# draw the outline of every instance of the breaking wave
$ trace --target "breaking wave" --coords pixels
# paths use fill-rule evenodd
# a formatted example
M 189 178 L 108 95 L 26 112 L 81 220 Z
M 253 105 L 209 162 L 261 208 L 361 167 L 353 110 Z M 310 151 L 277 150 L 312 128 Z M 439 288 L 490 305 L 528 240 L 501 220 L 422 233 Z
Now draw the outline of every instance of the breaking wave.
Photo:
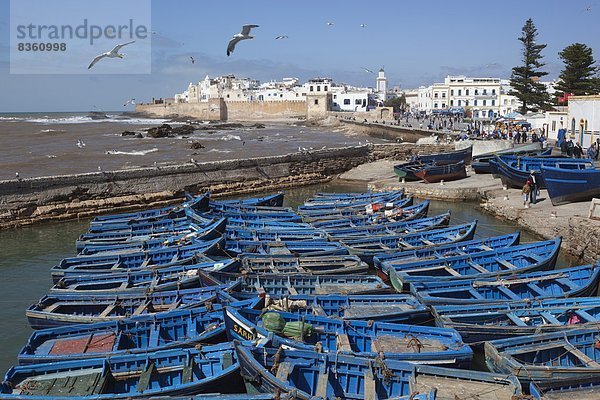
M 105 154 L 114 155 L 132 155 L 141 156 L 158 151 L 158 148 L 151 148 L 153 149 L 134 151 L 125 151 L 109 150 L 105 152 Z

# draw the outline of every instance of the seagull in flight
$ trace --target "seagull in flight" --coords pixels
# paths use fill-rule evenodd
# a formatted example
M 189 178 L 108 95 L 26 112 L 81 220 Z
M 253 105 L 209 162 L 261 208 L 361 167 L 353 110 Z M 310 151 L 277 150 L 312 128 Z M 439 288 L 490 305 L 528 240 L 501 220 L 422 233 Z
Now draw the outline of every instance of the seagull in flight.
M 227 51 L 227 57 L 234 51 L 236 44 L 242 40 L 253 39 L 253 36 L 250 36 L 250 32 L 252 28 L 256 28 L 260 26 L 257 25 L 249 24 L 243 26 L 240 33 L 234 35 L 228 44 Z
M 587 6 L 585 10 L 586 11 L 588 12 L 592 10 L 592 6 L 590 5 L 591 6 Z
M 90 69 L 98 62 L 104 58 L 124 58 L 125 54 L 119 53 L 118 53 L 121 48 L 127 45 L 134 43 L 136 41 L 133 41 L 121 44 L 120 44 L 114 47 L 110 52 L 106 52 L 99 55 L 94 58 L 88 67 L 88 69 Z
M 286 35 L 279 35 L 281 36 L 276 36 L 275 39 L 277 40 L 282 39 L 286 39 L 289 37 Z
M 192 64 L 195 64 L 195 59 L 191 56 L 190 55 L 190 60 Z
M 365 67 L 360 67 L 366 72 L 372 74 L 374 74 L 374 72 L 369 69 Z
M 363 23 L 364 24 L 360 24 L 361 29 L 362 28 L 366 28 L 367 26 L 367 25 Z
M 126 106 L 130 104 L 131 104 L 135 105 L 136 103 L 135 102 L 135 98 L 134 98 L 127 100 L 124 104 L 123 106 L 125 107 Z
M 332 22 L 327 22 L 328 27 L 329 26 L 333 26 L 335 24 Z
M 86 146 L 86 144 L 80 139 L 79 138 L 76 144 L 77 147 L 81 149 L 82 148 Z

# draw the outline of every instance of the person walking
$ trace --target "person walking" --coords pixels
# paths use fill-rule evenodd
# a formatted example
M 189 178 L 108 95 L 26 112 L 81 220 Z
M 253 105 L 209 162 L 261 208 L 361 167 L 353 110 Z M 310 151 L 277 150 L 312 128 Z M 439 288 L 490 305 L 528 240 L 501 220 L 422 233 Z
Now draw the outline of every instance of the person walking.
M 596 141 L 596 149 L 595 160 L 598 160 L 600 151 L 600 138 L 597 138 Z
M 528 181 L 530 185 L 530 204 L 532 205 L 536 203 L 537 201 L 537 196 L 539 188 L 538 187 L 536 178 L 534 172 L 534 170 L 531 170 L 529 176 Z
M 531 187 L 529 179 L 528 179 L 522 189 L 523 202 L 523 206 L 524 204 L 525 208 L 529 208 L 528 204 L 527 203 L 528 200 L 531 192 Z

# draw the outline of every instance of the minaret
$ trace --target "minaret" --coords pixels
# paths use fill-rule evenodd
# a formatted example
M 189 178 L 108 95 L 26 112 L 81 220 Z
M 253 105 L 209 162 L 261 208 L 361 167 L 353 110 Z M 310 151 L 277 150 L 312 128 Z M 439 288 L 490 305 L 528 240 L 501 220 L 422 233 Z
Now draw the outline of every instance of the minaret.
M 379 70 L 378 76 L 376 80 L 376 90 L 379 94 L 381 96 L 379 96 L 382 101 L 386 101 L 387 97 L 387 79 L 385 75 L 383 67 Z

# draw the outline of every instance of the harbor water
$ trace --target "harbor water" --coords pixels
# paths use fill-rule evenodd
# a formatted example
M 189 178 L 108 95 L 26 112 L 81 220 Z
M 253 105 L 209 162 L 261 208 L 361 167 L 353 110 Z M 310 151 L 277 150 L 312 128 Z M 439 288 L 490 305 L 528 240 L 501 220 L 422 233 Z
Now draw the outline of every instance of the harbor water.
M 32 331 L 25 317 L 26 308 L 35 303 L 48 292 L 51 285 L 50 268 L 63 258 L 75 255 L 75 241 L 79 235 L 88 229 L 89 220 L 81 220 L 58 223 L 43 224 L 7 231 L 0 231 L 0 271 L 2 278 L 0 282 L 0 318 L 3 322 L 3 328 L 0 332 L 0 342 L 3 346 L 0 356 L 0 370 L 2 374 L 11 366 L 15 364 L 17 355 Z M 452 203 L 437 201 L 432 201 L 429 212 L 430 216 L 451 210 L 451 224 L 458 224 L 478 219 L 476 238 L 506 234 L 518 230 L 516 225 L 502 221 L 480 211 L 475 203 Z M 366 191 L 366 185 L 353 183 L 332 182 L 327 184 L 296 188 L 285 191 L 285 206 L 295 207 L 317 192 Z M 561 254 L 557 264 L 557 268 L 573 266 L 573 260 Z M 522 231 L 521 242 L 540 240 L 540 238 Z

